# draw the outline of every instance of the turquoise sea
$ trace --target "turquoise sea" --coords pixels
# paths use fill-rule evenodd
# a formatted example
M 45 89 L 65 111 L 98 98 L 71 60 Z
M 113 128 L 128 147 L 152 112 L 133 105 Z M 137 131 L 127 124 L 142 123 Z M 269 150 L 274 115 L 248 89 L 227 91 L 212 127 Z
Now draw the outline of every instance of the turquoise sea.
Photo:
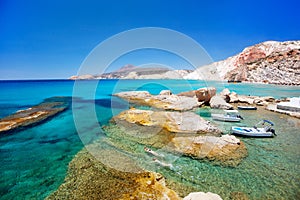
M 90 81 L 50 80 L 39 80 L 35 81 L 0 81 L 0 119 L 21 109 L 25 109 L 37 104 L 50 97 L 57 96 L 75 96 L 81 98 L 64 112 L 39 125 L 10 133 L 0 135 L 0 199 L 43 199 L 58 188 L 66 175 L 68 164 L 76 153 L 82 149 L 84 145 L 79 137 L 78 132 L 97 137 L 105 137 L 98 125 L 106 125 L 112 116 L 130 107 L 127 103 L 111 95 L 116 92 L 132 90 L 147 90 L 153 94 L 157 94 L 163 89 L 169 89 L 174 93 L 210 86 L 215 87 L 220 93 L 225 87 L 240 94 L 262 96 L 271 96 L 278 98 L 300 96 L 300 87 L 242 83 L 238 84 L 230 84 L 219 82 L 191 81 L 181 80 L 110 80 Z M 243 139 L 248 149 L 248 157 L 236 168 L 219 166 L 209 162 L 204 162 L 186 157 L 182 157 L 173 162 L 177 173 L 164 169 L 158 169 L 166 178 L 192 186 L 200 191 L 210 191 L 218 194 L 224 199 L 229 199 L 231 192 L 241 192 L 245 194 L 251 199 L 300 199 L 300 120 L 298 119 L 260 109 L 258 114 L 252 111 L 241 112 L 242 116 L 247 116 L 241 125 L 254 125 L 259 119 L 267 118 L 274 122 L 278 136 L 274 138 L 256 139 Z M 212 119 L 206 114 L 215 111 L 208 109 L 199 109 L 197 112 L 208 120 Z M 96 110 L 97 122 L 89 119 L 87 114 L 91 108 Z M 229 130 L 230 126 L 224 123 L 218 123 L 225 132 Z M 81 123 L 74 124 L 74 112 L 79 114 L 77 118 Z M 141 151 L 142 147 L 136 151 Z

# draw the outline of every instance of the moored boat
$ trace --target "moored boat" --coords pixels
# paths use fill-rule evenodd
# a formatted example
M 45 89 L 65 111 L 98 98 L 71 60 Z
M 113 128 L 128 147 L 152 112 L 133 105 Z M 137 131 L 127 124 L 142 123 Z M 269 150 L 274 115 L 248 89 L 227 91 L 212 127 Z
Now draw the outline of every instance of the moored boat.
M 257 110 L 257 107 L 253 106 L 238 106 L 236 107 L 240 110 Z
M 212 118 L 212 119 L 220 121 L 229 122 L 240 122 L 242 118 L 239 114 L 237 110 L 224 110 L 225 113 L 223 114 L 211 114 Z
M 272 137 L 276 136 L 275 131 L 272 127 L 274 125 L 271 121 L 267 120 L 263 120 L 256 125 L 256 126 L 252 127 L 242 127 L 232 126 L 231 129 L 232 134 L 240 136 L 249 137 Z M 259 128 L 257 127 L 258 124 L 262 124 L 262 125 L 266 124 L 263 128 Z

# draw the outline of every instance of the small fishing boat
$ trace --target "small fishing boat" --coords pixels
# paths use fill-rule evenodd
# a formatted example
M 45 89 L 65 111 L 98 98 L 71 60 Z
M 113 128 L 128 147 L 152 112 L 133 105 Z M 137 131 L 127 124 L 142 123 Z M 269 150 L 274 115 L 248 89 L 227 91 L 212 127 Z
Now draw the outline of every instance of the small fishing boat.
M 229 122 L 240 122 L 242 118 L 239 114 L 237 110 L 224 110 L 225 113 L 223 114 L 211 114 L 212 118 L 212 119 L 220 121 Z
M 257 110 L 257 107 L 251 106 L 238 106 L 236 107 L 240 110 Z
M 249 137 L 272 137 L 276 136 L 275 131 L 272 127 L 274 125 L 273 122 L 272 122 L 268 120 L 263 120 L 261 121 L 253 127 L 242 127 L 232 126 L 231 129 L 232 134 L 235 135 Z M 257 126 L 261 124 L 261 125 L 265 127 L 262 128 L 258 128 Z

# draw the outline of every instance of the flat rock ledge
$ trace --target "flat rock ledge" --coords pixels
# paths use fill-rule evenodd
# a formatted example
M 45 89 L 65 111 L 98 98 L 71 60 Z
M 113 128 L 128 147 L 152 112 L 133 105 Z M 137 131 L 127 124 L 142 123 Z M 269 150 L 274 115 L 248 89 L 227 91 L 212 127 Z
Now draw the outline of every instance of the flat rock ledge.
M 295 117 L 300 119 L 300 112 L 295 112 L 286 110 L 278 109 L 276 104 L 271 104 L 267 106 L 266 109 L 270 111 L 276 112 L 281 114 L 285 114 L 290 116 Z
M 4 118 L 0 119 L 0 133 L 10 132 L 27 126 L 31 126 L 41 122 L 63 111 L 68 107 L 71 100 L 71 98 L 67 97 L 54 97 L 46 99 L 45 100 L 45 101 L 38 105 L 29 108 L 25 110 L 21 110 L 11 115 Z
M 129 110 L 124 111 L 119 114 L 112 119 L 115 123 L 121 120 L 126 121 L 130 123 L 138 124 L 144 126 L 152 127 L 154 126 L 163 128 L 170 132 L 175 133 L 188 133 L 207 134 L 211 134 L 217 136 L 221 136 L 221 130 L 219 129 L 208 121 L 205 120 L 198 115 L 192 112 L 174 112 L 162 111 L 142 110 L 133 108 Z
M 226 166 L 230 166 L 234 167 L 238 165 L 247 154 L 247 150 L 245 144 L 234 136 L 232 135 L 221 135 L 221 131 L 216 127 L 209 123 L 198 115 L 191 112 L 177 112 L 155 111 L 148 110 L 130 109 L 121 113 L 113 118 L 116 125 L 122 133 L 119 137 L 112 129 L 111 133 L 109 126 L 105 129 L 110 137 L 114 138 L 117 137 L 124 138 L 146 145 L 153 144 L 153 147 L 160 148 L 164 148 L 168 151 L 198 159 L 205 159 L 210 161 L 214 161 L 218 164 Z
M 199 107 L 202 103 L 198 102 L 198 99 L 195 95 L 194 97 L 182 96 L 175 95 L 170 92 L 168 92 L 164 91 L 164 92 L 158 95 L 152 95 L 147 91 L 130 91 L 126 92 L 120 92 L 113 95 L 124 99 L 131 103 L 132 103 L 140 105 L 150 106 L 156 108 L 165 110 L 182 111 L 192 110 L 193 109 Z
M 174 137 L 172 140 L 172 146 L 175 151 L 194 158 L 197 159 L 203 159 L 203 158 L 221 163 L 223 165 L 235 167 L 247 156 L 247 150 L 245 144 L 234 136 L 232 135 L 222 135 L 221 137 L 209 136 L 184 137 Z

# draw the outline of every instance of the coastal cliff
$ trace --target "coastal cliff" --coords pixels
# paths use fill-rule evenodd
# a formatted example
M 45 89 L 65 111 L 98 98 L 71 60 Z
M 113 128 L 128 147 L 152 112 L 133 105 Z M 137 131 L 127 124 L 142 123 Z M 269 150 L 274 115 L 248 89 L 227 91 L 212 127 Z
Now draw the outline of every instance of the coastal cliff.
M 228 58 L 222 61 L 215 62 L 211 64 L 197 68 L 196 70 L 172 70 L 168 68 L 160 67 L 138 67 L 131 65 L 126 65 L 116 71 L 97 75 L 88 75 L 90 74 L 76 76 L 72 76 L 68 79 L 74 80 L 93 79 L 186 79 L 199 80 L 242 81 L 258 83 L 263 83 L 287 85 L 300 85 L 300 41 L 287 41 L 283 42 L 271 41 L 267 41 L 246 48 L 240 53 L 234 56 Z
M 184 77 L 186 79 L 202 79 L 202 77 L 206 77 L 206 79 L 215 80 L 243 81 L 259 83 L 264 83 L 288 85 L 300 85 L 300 41 L 288 41 L 284 42 L 268 41 L 256 45 L 245 48 L 241 53 L 222 61 L 216 62 L 206 66 L 200 67 L 198 69 Z

